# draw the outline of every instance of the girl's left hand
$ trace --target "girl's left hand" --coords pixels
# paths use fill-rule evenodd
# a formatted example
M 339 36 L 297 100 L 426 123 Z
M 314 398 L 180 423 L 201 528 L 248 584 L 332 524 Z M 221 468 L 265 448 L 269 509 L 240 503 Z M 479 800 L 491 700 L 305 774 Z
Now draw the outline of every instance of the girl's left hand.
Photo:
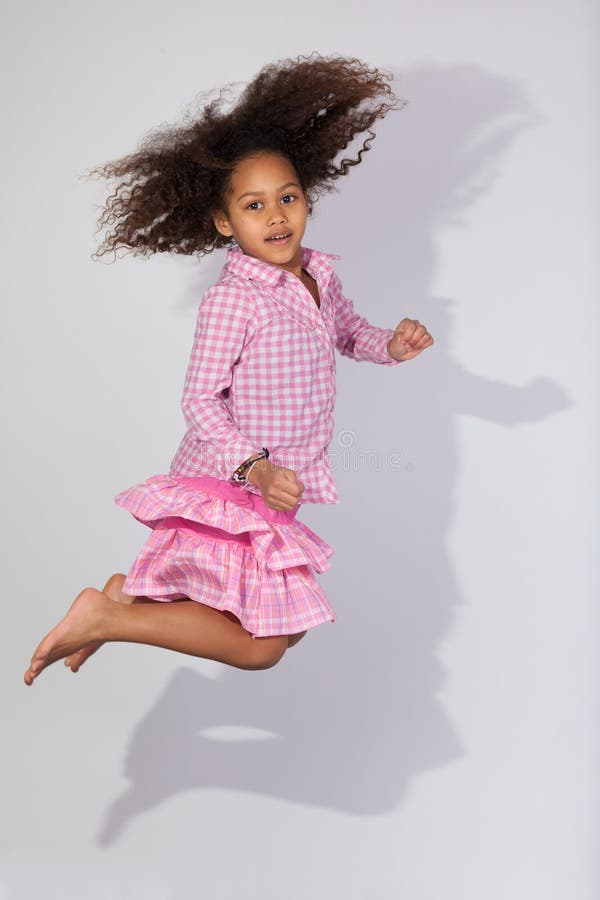
M 404 318 L 396 328 L 393 336 L 387 345 L 387 350 L 390 356 L 398 361 L 408 361 L 419 355 L 422 351 L 433 344 L 434 340 L 423 324 L 416 320 Z

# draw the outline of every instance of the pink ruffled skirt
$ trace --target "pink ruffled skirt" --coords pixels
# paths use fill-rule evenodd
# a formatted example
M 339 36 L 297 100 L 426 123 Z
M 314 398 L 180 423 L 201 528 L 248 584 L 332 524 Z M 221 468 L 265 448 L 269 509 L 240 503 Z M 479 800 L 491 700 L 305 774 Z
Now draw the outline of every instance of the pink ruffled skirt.
M 327 570 L 334 550 L 306 525 L 295 518 L 301 503 L 291 510 L 276 510 L 267 506 L 261 497 L 227 481 L 210 476 L 180 477 L 158 474 L 116 495 L 115 502 L 153 530 L 132 565 L 122 589 L 126 594 L 165 601 L 188 598 L 234 614 L 246 630 L 256 637 L 298 633 L 327 621 L 335 621 L 336 616 L 315 576 Z

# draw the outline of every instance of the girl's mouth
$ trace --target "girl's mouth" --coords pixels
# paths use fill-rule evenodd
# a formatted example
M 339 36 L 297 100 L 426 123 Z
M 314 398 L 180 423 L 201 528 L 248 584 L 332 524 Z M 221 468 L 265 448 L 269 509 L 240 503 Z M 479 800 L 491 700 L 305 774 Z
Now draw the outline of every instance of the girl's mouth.
M 289 242 L 292 234 L 287 232 L 283 232 L 266 239 L 265 240 L 276 245 L 283 245 Z

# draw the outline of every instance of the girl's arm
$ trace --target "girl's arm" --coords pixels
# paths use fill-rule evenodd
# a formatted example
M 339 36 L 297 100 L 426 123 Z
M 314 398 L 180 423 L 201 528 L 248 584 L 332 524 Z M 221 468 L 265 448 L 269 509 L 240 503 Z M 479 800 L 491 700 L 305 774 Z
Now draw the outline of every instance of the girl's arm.
M 357 361 L 366 361 L 386 365 L 399 365 L 401 361 L 391 357 L 387 350 L 387 345 L 395 334 L 395 329 L 385 329 L 374 326 L 356 312 L 351 300 L 343 296 L 341 283 L 339 277 L 334 273 L 332 277 L 332 294 L 334 302 L 335 312 L 336 348 L 341 354 Z
M 252 307 L 238 289 L 224 282 L 207 289 L 200 304 L 191 355 L 185 379 L 181 406 L 187 425 L 201 441 L 206 442 L 211 461 L 216 461 L 218 469 L 225 477 L 229 477 L 240 463 L 261 450 L 238 429 L 223 401 L 222 392 L 229 388 L 232 382 L 233 368 L 252 332 L 253 324 Z

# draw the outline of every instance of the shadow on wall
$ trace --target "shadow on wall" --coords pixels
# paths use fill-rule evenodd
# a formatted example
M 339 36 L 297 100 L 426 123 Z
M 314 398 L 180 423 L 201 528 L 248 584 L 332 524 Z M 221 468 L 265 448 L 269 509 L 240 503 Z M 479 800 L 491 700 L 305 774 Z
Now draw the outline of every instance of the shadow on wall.
M 365 465 L 337 464 L 345 452 L 332 445 L 334 468 L 344 507 L 304 506 L 301 517 L 336 547 L 331 570 L 320 577 L 338 617 L 334 627 L 320 626 L 272 670 L 249 673 L 224 667 L 217 682 L 186 666 L 174 672 L 164 691 L 133 732 L 124 769 L 130 786 L 110 803 L 97 840 L 103 845 L 113 843 L 132 819 L 181 792 L 206 787 L 222 787 L 360 815 L 383 814 L 400 803 L 411 776 L 449 763 L 465 752 L 436 696 L 445 678 L 435 652 L 453 626 L 459 593 L 444 544 L 451 520 L 457 467 L 454 432 L 455 414 L 466 413 L 508 425 L 537 421 L 568 405 L 560 388 L 543 378 L 522 389 L 486 380 L 464 371 L 446 352 L 451 301 L 431 297 L 436 229 L 458 219 L 488 186 L 512 141 L 536 120 L 519 86 L 475 67 L 424 66 L 397 73 L 397 91 L 410 99 L 409 107 L 381 123 L 372 151 L 344 183 L 339 199 L 321 201 L 328 225 L 312 222 L 309 245 L 339 253 L 345 246 L 343 279 L 353 286 L 348 295 L 369 297 L 356 308 L 375 324 L 397 325 L 398 296 L 413 298 L 405 314 L 424 320 L 438 341 L 434 348 L 407 368 L 390 369 L 343 361 L 338 374 L 348 395 L 335 417 L 352 422 L 353 433 L 369 435 L 370 447 L 403 447 L 394 473 Z M 398 384 L 402 384 L 401 416 L 388 415 L 398 405 Z M 339 533 L 330 535 L 332 519 Z

